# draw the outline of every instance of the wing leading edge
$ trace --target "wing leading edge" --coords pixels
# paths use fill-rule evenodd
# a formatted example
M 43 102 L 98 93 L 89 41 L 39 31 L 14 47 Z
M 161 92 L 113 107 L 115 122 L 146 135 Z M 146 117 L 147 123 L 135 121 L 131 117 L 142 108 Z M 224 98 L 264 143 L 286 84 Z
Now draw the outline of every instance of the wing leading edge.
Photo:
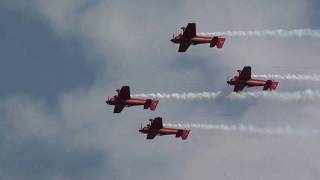
M 148 135 L 147 133 L 147 138 L 145 139 L 154 139 L 157 134 L 158 133 L 149 133 Z

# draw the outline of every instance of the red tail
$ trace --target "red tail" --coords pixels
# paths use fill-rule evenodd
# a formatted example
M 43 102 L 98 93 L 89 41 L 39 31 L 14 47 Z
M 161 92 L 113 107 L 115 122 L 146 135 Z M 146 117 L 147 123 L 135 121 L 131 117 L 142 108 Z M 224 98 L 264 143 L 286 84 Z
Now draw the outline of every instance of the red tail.
M 276 90 L 277 87 L 279 82 L 273 81 L 272 82 L 272 83 L 270 87 L 271 92 L 272 90 Z
M 225 38 L 221 37 L 219 37 L 216 45 L 218 49 L 219 48 L 222 48 L 224 44 L 225 40 Z
M 181 135 L 182 140 L 186 140 L 187 139 L 190 132 L 190 130 L 183 130 L 183 131 Z
M 263 90 L 270 90 L 271 91 L 276 89 L 278 85 L 279 82 L 278 82 L 271 80 L 267 80 L 265 86 L 264 84 Z
M 155 111 L 159 101 L 157 100 L 152 100 L 149 106 L 149 107 L 151 111 Z

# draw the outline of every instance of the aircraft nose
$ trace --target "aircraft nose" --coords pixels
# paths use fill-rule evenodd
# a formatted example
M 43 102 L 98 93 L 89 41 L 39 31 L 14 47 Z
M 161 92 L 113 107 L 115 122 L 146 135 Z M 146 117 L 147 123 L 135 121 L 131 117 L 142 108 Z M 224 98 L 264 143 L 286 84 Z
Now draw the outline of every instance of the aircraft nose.
M 174 43 L 177 43 L 177 39 L 176 38 L 172 38 L 170 41 Z

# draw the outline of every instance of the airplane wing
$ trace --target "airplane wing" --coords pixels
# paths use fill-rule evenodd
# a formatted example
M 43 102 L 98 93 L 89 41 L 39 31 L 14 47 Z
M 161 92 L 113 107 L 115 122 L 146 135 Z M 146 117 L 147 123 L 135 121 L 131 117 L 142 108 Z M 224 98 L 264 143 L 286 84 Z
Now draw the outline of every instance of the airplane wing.
M 234 91 L 234 92 L 238 92 L 243 90 L 245 86 L 244 84 L 237 84 L 236 86 L 235 84 Z
M 160 117 L 156 117 L 158 118 L 155 118 L 152 122 L 150 126 L 150 128 L 155 129 L 159 129 L 163 128 L 162 118 Z
M 241 72 L 240 73 L 238 78 L 240 79 L 238 80 L 250 80 L 251 78 L 251 67 L 249 66 L 245 66 Z
M 154 139 L 154 137 L 158 134 L 154 133 L 150 133 L 147 135 L 147 139 Z
M 190 46 L 191 42 L 181 42 L 179 46 L 179 48 L 178 52 L 185 52 L 188 48 Z
M 194 23 L 188 23 L 188 24 L 185 30 L 184 31 L 183 35 L 181 36 L 188 38 L 192 38 L 190 37 L 196 36 L 196 24 Z
M 125 106 L 126 105 L 115 105 L 114 110 L 113 112 L 116 113 L 120 113 L 123 109 Z
M 123 100 L 130 99 L 130 90 L 129 86 L 122 86 L 122 87 L 119 93 L 118 94 L 118 98 L 121 99 L 125 99 Z

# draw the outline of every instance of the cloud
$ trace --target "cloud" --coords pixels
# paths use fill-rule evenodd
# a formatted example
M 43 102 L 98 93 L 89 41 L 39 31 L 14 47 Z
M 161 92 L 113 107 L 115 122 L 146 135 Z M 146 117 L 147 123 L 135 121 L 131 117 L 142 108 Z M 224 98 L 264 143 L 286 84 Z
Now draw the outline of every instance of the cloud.
M 34 0 L 31 5 L 21 4 L 17 1 L 7 3 L 11 8 L 18 6 L 21 12 L 35 11 L 56 33 L 58 38 L 64 39 L 74 37 L 85 47 L 83 51 L 88 56 L 98 56 L 91 62 L 99 64 L 95 81 L 89 88 L 80 88 L 58 95 L 57 106 L 51 109 L 50 102 L 44 102 L 40 99 L 16 95 L 9 97 L 2 97 L 1 107 L 2 127 L 6 127 L 1 133 L 2 142 L 1 158 L 5 164 L 1 166 L 6 177 L 13 179 L 143 179 L 193 179 L 197 178 L 206 179 L 300 179 L 318 179 L 319 162 L 315 161 L 319 149 L 316 138 L 290 137 L 277 138 L 263 135 L 249 136 L 235 132 L 205 132 L 193 130 L 188 141 L 184 142 L 173 137 L 158 137 L 153 141 L 147 141 L 137 131 L 139 125 L 156 116 L 162 116 L 167 123 L 186 123 L 190 122 L 205 123 L 219 122 L 232 124 L 238 122 L 251 124 L 257 127 L 284 127 L 288 126 L 299 129 L 309 128 L 318 129 L 319 125 L 316 105 L 298 102 L 285 105 L 283 103 L 259 100 L 251 102 L 227 102 L 223 100 L 212 102 L 177 102 L 171 103 L 165 100 L 160 101 L 158 110 L 152 113 L 137 107 L 126 108 L 120 115 L 112 114 L 112 108 L 104 104 L 104 97 L 114 94 L 114 89 L 126 84 L 130 85 L 133 94 L 153 92 L 178 92 L 229 91 L 225 86 L 225 78 L 244 65 L 252 65 L 255 74 L 266 73 L 277 73 L 273 66 L 300 66 L 301 62 L 307 65 L 317 67 L 318 63 L 318 42 L 302 39 L 262 39 L 244 40 L 240 38 L 229 38 L 221 51 L 202 45 L 191 47 L 186 54 L 177 53 L 177 46 L 169 43 L 172 32 L 178 31 L 179 27 L 191 21 L 197 22 L 198 31 L 219 31 L 255 29 L 289 29 L 304 28 L 312 25 L 308 17 L 309 3 L 299 1 L 247 1 L 243 2 L 233 1 L 226 2 L 212 1 L 147 2 L 143 1 L 132 2 L 124 1 L 48 1 Z M 282 87 L 279 91 L 290 91 L 291 88 Z M 30 158 L 25 158 L 19 162 L 21 156 Z M 280 73 L 291 73 L 286 70 Z M 6 158 L 8 151 L 12 153 Z M 38 176 L 33 175 L 40 171 Z

